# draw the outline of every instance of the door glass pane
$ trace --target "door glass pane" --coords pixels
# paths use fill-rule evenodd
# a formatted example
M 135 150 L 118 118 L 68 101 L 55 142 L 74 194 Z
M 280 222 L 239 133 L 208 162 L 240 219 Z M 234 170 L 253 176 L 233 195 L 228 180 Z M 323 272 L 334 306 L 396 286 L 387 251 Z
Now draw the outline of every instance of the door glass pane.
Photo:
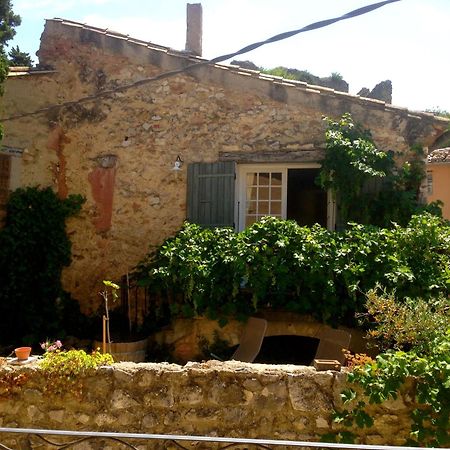
M 269 215 L 278 217 L 282 217 L 282 195 L 283 171 L 266 171 L 262 172 L 247 172 L 245 179 L 247 183 L 246 187 L 245 220 L 245 227 L 264 216 Z
M 251 172 L 247 174 L 247 186 L 255 186 L 258 184 L 257 181 L 257 173 Z
M 247 201 L 253 200 L 257 200 L 257 188 L 255 187 L 249 187 L 251 188 L 247 188 L 247 198 L 246 196 Z
M 257 214 L 257 202 L 255 201 L 250 201 L 248 202 L 247 203 L 247 215 L 252 215 Z
M 251 225 L 252 224 L 257 221 L 257 217 L 255 216 L 251 216 L 250 215 L 246 216 L 245 228 L 246 227 L 247 227 Z
M 258 200 L 268 200 L 270 199 L 269 194 L 270 196 L 270 188 L 268 187 L 263 187 L 259 188 L 258 196 Z
M 281 187 L 272 187 L 271 190 L 271 200 L 280 201 L 282 200 L 282 194 Z
M 271 175 L 271 185 L 274 186 L 281 186 L 282 182 L 282 173 L 278 172 L 273 172 Z
M 258 203 L 258 214 L 261 215 L 268 215 L 270 211 L 270 205 L 268 201 L 262 201 Z
M 259 185 L 262 186 L 269 186 L 270 182 L 270 173 L 259 173 Z
M 271 202 L 271 209 L 270 214 L 278 216 L 281 216 L 281 201 L 279 202 Z

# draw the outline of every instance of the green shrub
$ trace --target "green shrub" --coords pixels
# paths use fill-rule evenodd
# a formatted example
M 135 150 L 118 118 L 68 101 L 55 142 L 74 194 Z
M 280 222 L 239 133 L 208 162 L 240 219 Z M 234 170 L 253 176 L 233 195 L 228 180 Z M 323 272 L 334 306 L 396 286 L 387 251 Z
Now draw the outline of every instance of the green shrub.
M 335 412 L 334 417 L 335 422 L 340 423 L 344 430 L 333 437 L 339 440 L 349 441 L 355 438 L 355 434 L 350 431 L 355 423 L 359 428 L 373 427 L 373 420 L 367 410 L 368 404 L 381 404 L 388 400 L 396 400 L 401 394 L 401 389 L 408 385 L 413 396 L 408 401 L 411 411 L 411 421 L 410 436 L 406 444 L 409 445 L 429 447 L 448 447 L 450 439 L 450 330 L 428 342 L 428 348 L 433 350 L 425 353 L 416 350 L 407 352 L 390 350 L 383 354 L 379 355 L 373 363 L 355 367 L 348 375 L 348 380 L 354 386 L 343 391 L 341 396 L 344 401 L 344 408 Z M 332 436 L 328 435 L 323 438 L 328 441 Z
M 60 351 L 54 351 L 46 352 L 43 359 L 39 364 L 46 381 L 45 389 L 47 393 L 62 395 L 67 393 L 77 397 L 81 397 L 83 393 L 83 382 L 84 378 L 95 373 L 96 369 L 100 366 L 105 365 L 109 365 L 113 363 L 113 357 L 109 354 L 103 354 L 96 350 L 89 355 L 83 350 L 76 350 Z
M 406 229 L 396 225 L 391 229 L 379 229 L 374 227 L 352 224 L 344 232 L 331 232 L 319 226 L 301 227 L 294 222 L 267 217 L 253 224 L 241 233 L 235 233 L 230 229 L 206 229 L 187 223 L 175 237 L 168 240 L 152 255 L 139 265 L 137 276 L 140 282 L 170 299 L 172 313 L 190 316 L 197 314 L 223 320 L 229 317 L 245 317 L 265 307 L 315 315 L 320 320 L 335 323 L 352 323 L 355 312 L 364 311 L 365 293 L 378 285 L 390 291 L 395 289 L 398 300 L 421 297 L 427 300 L 441 293 L 446 295 L 450 290 L 450 229 L 440 218 L 427 214 L 412 218 Z
M 44 336 L 60 334 L 63 327 L 61 319 L 64 315 L 64 305 L 71 302 L 63 299 L 65 295 L 61 285 L 61 274 L 63 267 L 69 265 L 71 258 L 71 244 L 66 232 L 65 220 L 80 211 L 83 200 L 80 196 L 72 195 L 62 201 L 51 188 L 29 188 L 15 190 L 8 201 L 5 226 L 0 232 L 0 315 L 3 319 L 0 329 L 0 342 L 17 344 L 21 341 L 28 342 L 36 342 Z
M 414 349 L 420 353 L 431 353 L 435 350 L 430 344 L 437 338 L 443 335 L 450 327 L 450 303 L 448 299 L 442 296 L 435 299 L 430 299 L 426 301 L 422 299 L 408 299 L 404 302 L 398 302 L 393 293 L 387 294 L 386 292 L 378 293 L 375 289 L 368 292 L 366 306 L 367 312 L 361 314 L 362 324 L 370 327 L 366 338 L 384 352 L 389 349 L 404 350 Z
M 334 412 L 334 419 L 340 429 L 336 434 L 322 436 L 327 442 L 331 439 L 343 442 L 353 442 L 357 434 L 357 428 L 371 428 L 374 423 L 369 408 L 369 404 L 382 404 L 387 401 L 399 399 L 410 408 L 411 427 L 407 444 L 416 446 L 435 447 L 448 447 L 450 441 L 450 303 L 447 297 L 442 296 L 435 299 L 407 299 L 399 302 L 392 293 L 388 294 L 374 289 L 368 293 L 366 305 L 367 311 L 362 317 L 370 322 L 370 328 L 367 337 L 386 352 L 377 356 L 375 360 L 368 361 L 354 358 L 349 368 L 348 380 L 351 385 L 340 394 L 343 400 L 343 407 Z

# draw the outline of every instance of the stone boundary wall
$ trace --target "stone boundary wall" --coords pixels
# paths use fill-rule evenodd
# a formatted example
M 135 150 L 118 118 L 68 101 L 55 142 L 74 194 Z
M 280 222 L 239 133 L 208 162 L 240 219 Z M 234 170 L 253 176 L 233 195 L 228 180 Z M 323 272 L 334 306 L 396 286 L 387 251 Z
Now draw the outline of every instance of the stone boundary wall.
M 336 429 L 330 418 L 333 408 L 341 406 L 340 393 L 345 384 L 345 372 L 318 372 L 313 368 L 293 365 L 277 366 L 227 362 L 210 361 L 202 363 L 190 363 L 185 365 L 144 363 L 120 363 L 99 369 L 96 375 L 85 379 L 82 396 L 77 398 L 70 391 L 63 395 L 50 395 L 45 389 L 46 381 L 36 365 L 23 366 L 19 368 L 8 366 L 0 369 L 0 381 L 8 374 L 25 374 L 26 382 L 6 395 L 3 390 L 0 400 L 0 426 L 53 429 L 196 435 L 299 440 L 319 440 L 321 435 Z M 371 429 L 357 430 L 361 443 L 403 445 L 408 432 L 409 411 L 402 398 L 373 408 L 370 412 L 375 422 Z M 15 448 L 17 436 L 2 436 L 0 441 Z M 86 443 L 83 449 L 98 448 Z

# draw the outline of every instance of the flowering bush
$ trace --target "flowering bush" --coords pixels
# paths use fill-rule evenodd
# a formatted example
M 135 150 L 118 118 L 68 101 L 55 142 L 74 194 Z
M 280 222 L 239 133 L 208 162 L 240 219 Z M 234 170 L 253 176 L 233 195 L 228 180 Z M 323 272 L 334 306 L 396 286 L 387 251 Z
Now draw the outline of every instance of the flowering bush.
M 54 352 L 57 350 L 61 349 L 62 345 L 63 345 L 61 341 L 59 340 L 57 340 L 53 342 L 51 342 L 47 339 L 46 341 L 40 344 L 41 348 L 47 353 L 48 352 Z
M 109 354 L 103 354 L 98 351 L 95 351 L 89 354 L 82 350 L 59 351 L 58 349 L 54 351 L 48 351 L 44 354 L 44 358 L 40 363 L 40 367 L 45 375 L 46 381 L 45 390 L 50 393 L 62 395 L 67 393 L 81 398 L 83 391 L 83 380 L 87 377 L 94 374 L 98 367 L 113 364 L 113 357 Z

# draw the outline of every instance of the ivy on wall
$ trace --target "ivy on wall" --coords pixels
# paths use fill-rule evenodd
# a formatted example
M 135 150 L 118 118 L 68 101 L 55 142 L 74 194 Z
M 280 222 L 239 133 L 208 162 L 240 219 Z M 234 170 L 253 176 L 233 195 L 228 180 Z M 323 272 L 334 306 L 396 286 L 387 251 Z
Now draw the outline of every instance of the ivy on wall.
M 64 266 L 68 266 L 71 260 L 71 243 L 67 235 L 65 222 L 67 218 L 79 212 L 84 201 L 80 195 L 71 195 L 65 199 L 61 199 L 49 188 L 28 187 L 14 191 L 10 196 L 7 206 L 7 214 L 4 227 L 0 232 L 0 342 L 5 343 L 36 342 L 48 336 L 60 335 L 63 326 L 62 317 L 66 297 L 61 285 L 61 274 Z
M 331 190 L 336 198 L 338 209 L 338 220 L 341 227 L 350 221 L 384 227 L 390 227 L 393 222 L 404 225 L 409 221 L 412 215 L 427 210 L 439 215 L 441 213 L 439 205 L 435 203 L 427 206 L 420 204 L 419 197 L 421 184 L 425 176 L 424 154 L 421 145 L 416 145 L 411 150 L 412 157 L 400 166 L 396 166 L 393 151 L 386 152 L 378 150 L 373 141 L 370 131 L 362 128 L 359 124 L 355 124 L 350 114 L 344 114 L 339 120 L 325 119 L 327 123 L 326 140 L 326 153 L 317 182 L 322 188 Z

